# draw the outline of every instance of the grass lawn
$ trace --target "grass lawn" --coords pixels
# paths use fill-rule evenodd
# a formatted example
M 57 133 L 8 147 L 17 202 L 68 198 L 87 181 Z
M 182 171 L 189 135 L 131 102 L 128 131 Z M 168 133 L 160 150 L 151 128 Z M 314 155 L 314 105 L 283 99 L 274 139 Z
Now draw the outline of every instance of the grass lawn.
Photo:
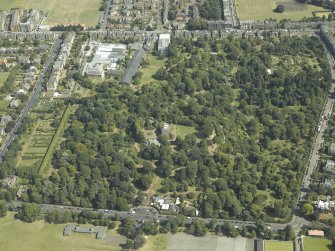
M 142 68 L 141 71 L 143 74 L 143 75 L 140 82 L 142 84 L 147 84 L 158 80 L 155 80 L 152 76 L 164 65 L 165 61 L 165 60 L 158 59 L 156 56 L 150 55 L 148 57 L 149 62 L 149 66 L 145 68 Z
M 151 236 L 147 236 L 146 238 L 146 242 L 145 246 L 138 250 L 141 251 L 162 251 L 167 250 L 167 247 L 169 238 L 169 234 L 157 234 L 159 235 Z
M 0 250 L 13 251 L 29 251 L 31 250 L 38 251 L 91 251 L 96 250 L 103 251 L 107 250 L 111 251 L 122 250 L 119 246 L 112 245 L 105 240 L 96 240 L 94 235 L 73 233 L 71 236 L 63 236 L 63 231 L 66 224 L 61 224 L 57 225 L 45 223 L 44 221 L 41 221 L 33 223 L 25 223 L 14 220 L 12 212 L 6 217 L 0 219 L 0 229 L 1 233 L 0 238 Z M 106 238 L 110 235 L 108 230 Z
M 304 237 L 303 240 L 303 245 L 304 251 L 330 251 L 331 249 L 331 247 L 332 241 L 325 238 L 308 237 Z
M 277 6 L 275 0 L 237 0 L 236 3 L 237 8 L 238 16 L 241 20 L 262 20 L 270 18 L 274 18 L 278 20 L 284 19 L 299 20 L 305 17 L 313 17 L 312 11 L 323 11 L 324 8 L 311 5 L 306 5 L 306 7 L 300 10 L 291 11 L 287 10 L 283 13 L 276 13 L 273 11 Z M 290 2 L 294 3 L 294 0 L 280 0 L 279 2 Z
M 180 136 L 181 138 L 185 138 L 186 135 L 195 133 L 196 131 L 196 129 L 194 127 L 190 126 L 188 126 L 176 125 L 176 136 Z
M 1 88 L 7 79 L 10 73 L 8 72 L 0 72 L 0 86 Z
M 264 241 L 265 250 L 263 251 L 292 251 L 294 250 L 292 242 L 276 241 Z
M 60 24 L 84 24 L 88 26 L 94 26 L 97 24 L 99 16 L 99 9 L 101 0 L 0 0 L 0 5 L 2 10 L 8 10 L 14 7 L 18 7 L 26 9 L 33 8 L 47 12 L 50 12 L 47 18 L 43 24 L 53 25 Z
M 4 100 L 0 100 L 0 111 L 8 112 L 9 101 Z
M 17 168 L 35 167 L 37 162 L 41 162 L 44 157 L 46 153 L 55 131 L 50 124 L 53 120 L 35 120 L 35 123 L 32 129 L 27 133 L 26 133 L 24 138 L 22 139 L 23 145 L 22 151 L 19 152 L 17 159 Z M 52 131 L 44 132 L 45 128 L 49 128 L 53 129 Z M 37 168 L 35 171 L 37 172 Z

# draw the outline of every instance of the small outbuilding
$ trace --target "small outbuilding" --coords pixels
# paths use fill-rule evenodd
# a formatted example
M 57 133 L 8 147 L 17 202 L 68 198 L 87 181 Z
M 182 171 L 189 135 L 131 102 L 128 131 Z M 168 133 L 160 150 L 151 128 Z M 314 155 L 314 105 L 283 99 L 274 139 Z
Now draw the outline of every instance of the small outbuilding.
M 308 230 L 308 236 L 323 237 L 324 237 L 324 231 L 318 230 Z

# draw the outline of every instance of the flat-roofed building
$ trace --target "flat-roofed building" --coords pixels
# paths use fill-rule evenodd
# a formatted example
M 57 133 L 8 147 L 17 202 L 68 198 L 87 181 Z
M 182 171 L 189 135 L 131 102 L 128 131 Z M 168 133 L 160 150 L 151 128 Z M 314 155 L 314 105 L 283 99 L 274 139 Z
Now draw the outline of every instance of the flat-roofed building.
M 87 63 L 84 68 L 83 73 L 85 76 L 93 78 L 99 78 L 103 79 L 105 76 L 105 69 L 107 74 L 113 72 L 118 69 L 119 65 L 118 66 L 119 61 L 125 58 L 127 46 L 123 44 L 111 44 L 91 42 L 90 45 L 95 51 L 94 57 L 91 62 Z
M 171 38 L 170 34 L 161 34 L 159 35 L 158 44 L 158 51 L 163 51 L 167 49 L 170 43 Z
M 21 19 L 24 13 L 23 10 L 22 10 L 18 8 L 14 8 L 16 9 L 11 9 L 10 12 L 11 14 L 10 29 L 13 32 L 19 32 L 21 31 L 20 27 Z
M 318 230 L 308 230 L 308 236 L 311 236 L 324 237 L 324 231 Z

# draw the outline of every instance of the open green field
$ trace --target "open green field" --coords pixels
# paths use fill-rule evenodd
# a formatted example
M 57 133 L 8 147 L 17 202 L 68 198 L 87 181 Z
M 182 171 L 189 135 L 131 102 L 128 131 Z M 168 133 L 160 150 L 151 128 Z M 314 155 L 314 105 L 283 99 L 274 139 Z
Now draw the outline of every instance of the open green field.
M 94 26 L 98 23 L 99 13 L 99 9 L 101 0 L 0 0 L 0 8 L 4 10 L 8 10 L 14 7 L 18 7 L 26 9 L 32 8 L 44 11 L 49 13 L 47 18 L 43 24 L 51 25 L 64 24 L 83 24 L 89 26 Z
M 272 18 L 279 20 L 286 19 L 296 20 L 300 20 L 306 17 L 313 17 L 312 11 L 323 11 L 323 8 L 311 5 L 298 5 L 298 3 L 293 0 L 282 0 L 278 1 L 272 0 L 237 0 L 236 2 L 238 17 L 242 20 L 254 20 L 254 21 L 267 19 Z M 296 7 L 293 9 L 286 8 L 285 13 L 276 13 L 273 11 L 277 6 L 276 2 L 280 4 L 284 3 L 290 5 L 290 4 Z
M 9 75 L 9 72 L 0 72 L 0 88 L 1 88 L 7 79 Z
M 156 81 L 152 76 L 164 65 L 165 61 L 166 60 L 158 59 L 156 56 L 150 55 L 148 57 L 149 62 L 149 66 L 145 68 L 142 68 L 141 71 L 143 74 L 143 75 L 140 82 L 142 84 L 147 84 Z
M 303 245 L 304 251 L 330 251 L 331 249 L 332 241 L 325 238 L 309 237 L 304 237 L 303 240 Z
M 292 242 L 276 241 L 264 241 L 264 247 L 265 247 L 264 251 L 292 251 L 294 250 Z
M 96 250 L 103 251 L 107 250 L 112 251 L 121 250 L 120 246 L 110 244 L 111 240 L 109 238 L 110 237 L 109 230 L 104 240 L 97 240 L 93 235 L 73 233 L 71 236 L 63 236 L 63 231 L 66 225 L 67 224 L 49 224 L 42 221 L 31 223 L 25 223 L 15 220 L 14 219 L 13 214 L 9 214 L 6 218 L 0 218 L 0 229 L 1 233 L 0 238 L 0 250 L 13 251 L 66 251 L 85 251 Z
M 190 126 L 176 125 L 176 136 L 180 136 L 181 138 L 185 138 L 186 135 L 192 134 L 196 132 L 196 129 L 194 127 Z
M 147 236 L 146 238 L 146 242 L 145 246 L 139 249 L 139 251 L 162 251 L 167 250 L 167 247 L 169 238 L 169 234 L 157 234 L 159 235 L 151 236 Z

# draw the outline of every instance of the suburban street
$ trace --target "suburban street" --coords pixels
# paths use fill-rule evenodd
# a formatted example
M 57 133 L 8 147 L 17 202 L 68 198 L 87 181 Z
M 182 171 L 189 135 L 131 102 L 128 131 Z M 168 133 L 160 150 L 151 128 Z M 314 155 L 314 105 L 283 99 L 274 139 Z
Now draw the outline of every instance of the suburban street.
M 20 114 L 14 126 L 2 145 L 1 149 L 0 150 L 0 162 L 1 162 L 8 148 L 15 139 L 16 139 L 17 135 L 17 131 L 21 124 L 23 120 L 29 113 L 31 109 L 35 103 L 41 90 L 42 90 L 42 84 L 45 80 L 45 75 L 47 70 L 50 65 L 56 58 L 60 49 L 61 41 L 60 39 L 57 39 L 54 44 L 49 53 L 48 58 L 44 65 L 39 78 L 26 105 Z
M 114 217 L 116 216 L 120 218 L 132 218 L 137 221 L 141 222 L 150 220 L 154 220 L 160 222 L 168 221 L 168 217 L 176 217 L 176 215 L 169 215 L 159 214 L 155 208 L 149 207 L 139 207 L 133 208 L 128 211 L 122 211 L 102 209 L 83 208 L 79 207 L 67 206 L 48 204 L 40 204 L 42 212 L 47 213 L 53 211 L 63 212 L 67 211 L 80 213 L 85 209 L 94 212 L 99 213 L 103 213 L 104 217 Z M 243 226 L 247 227 L 250 226 L 255 226 L 255 222 L 251 221 L 234 220 L 224 219 L 215 219 L 218 225 L 224 224 L 225 222 L 229 222 L 237 228 L 241 228 Z M 283 229 L 288 225 L 286 224 L 265 223 L 265 226 L 273 230 L 278 230 Z M 206 219 L 199 217 L 186 217 L 185 223 L 190 223 L 194 220 L 201 220 L 207 224 L 213 219 L 208 218 Z M 15 201 L 10 204 L 11 207 L 16 209 L 22 207 L 22 202 Z M 297 223 L 295 221 L 289 224 L 292 225 Z
M 101 30 L 105 30 L 106 28 L 107 23 L 108 19 L 109 13 L 112 9 L 113 5 L 113 0 L 107 0 L 106 8 L 105 9 L 101 14 L 99 22 L 100 24 L 100 28 Z

